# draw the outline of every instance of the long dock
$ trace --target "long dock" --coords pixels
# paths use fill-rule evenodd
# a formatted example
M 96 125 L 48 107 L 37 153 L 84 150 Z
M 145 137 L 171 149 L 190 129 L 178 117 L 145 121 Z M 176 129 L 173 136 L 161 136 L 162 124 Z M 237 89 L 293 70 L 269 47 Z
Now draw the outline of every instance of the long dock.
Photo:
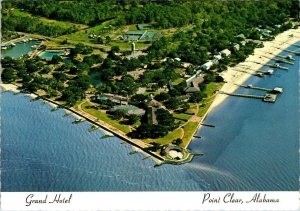
M 290 55 L 285 56 L 281 55 L 279 55 L 279 54 L 274 56 L 279 57 L 287 60 L 291 60 L 295 61 L 295 59 Z
M 289 70 L 287 69 L 289 68 L 285 67 L 275 64 L 265 64 L 265 66 L 267 66 L 278 69 L 285 70 Z
M 242 97 L 247 98 L 258 99 L 262 99 L 264 102 L 275 103 L 275 102 L 277 98 L 277 94 L 266 94 L 262 96 L 258 95 L 253 95 L 241 94 L 229 93 L 221 91 L 220 94 L 225 94 L 231 96 Z
M 234 84 L 236 85 L 244 88 L 251 89 L 259 90 L 269 92 L 270 92 L 274 89 L 265 88 L 261 87 L 257 87 L 250 85 L 252 84 L 246 85 L 242 85 Z
M 238 69 L 234 69 L 232 70 L 245 73 L 255 76 L 262 77 L 265 75 L 262 73 L 256 72 L 252 73 L 244 70 Z
M 282 50 L 290 53 L 294 53 L 296 55 L 300 56 L 300 52 L 298 51 L 296 51 L 285 49 Z
M 295 43 L 291 45 L 295 46 L 300 47 L 300 45 Z
M 277 62 L 288 63 L 286 64 L 294 65 L 294 63 L 286 60 L 285 59 L 281 59 L 271 58 L 266 56 L 262 56 L 264 57 Z
M 247 98 L 260 99 L 264 99 L 265 96 L 255 95 L 240 94 L 230 93 L 225 92 L 221 91 L 220 94 L 225 94 L 231 96 L 243 97 Z

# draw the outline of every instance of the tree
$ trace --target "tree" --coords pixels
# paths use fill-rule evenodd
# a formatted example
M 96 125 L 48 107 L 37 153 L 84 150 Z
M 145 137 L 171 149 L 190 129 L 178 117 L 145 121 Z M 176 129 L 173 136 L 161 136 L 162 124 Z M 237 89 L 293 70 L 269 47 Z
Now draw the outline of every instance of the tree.
M 4 68 L 2 74 L 2 79 L 4 83 L 10 83 L 14 82 L 17 78 L 15 74 L 13 69 L 11 68 Z
M 183 140 L 180 138 L 176 139 L 171 142 L 176 145 L 179 145 L 183 143 Z
M 193 93 L 192 93 L 190 97 L 189 102 L 194 103 L 199 103 L 203 98 L 204 97 L 206 96 L 201 92 L 195 92 Z
M 51 60 L 51 63 L 54 64 L 58 64 L 58 63 L 63 61 L 63 60 L 60 56 L 56 55 L 54 55 Z
M 156 112 L 156 116 L 158 123 L 158 124 L 163 125 L 169 128 L 173 128 L 174 126 L 175 120 L 172 114 L 170 114 L 168 110 L 162 109 L 158 109 Z
M 125 117 L 126 113 L 124 110 L 120 109 L 110 112 L 111 116 L 111 118 L 115 120 L 119 120 L 124 117 Z
M 139 119 L 139 117 L 138 116 L 134 114 L 130 114 L 128 117 L 128 124 L 132 125 L 136 123 Z

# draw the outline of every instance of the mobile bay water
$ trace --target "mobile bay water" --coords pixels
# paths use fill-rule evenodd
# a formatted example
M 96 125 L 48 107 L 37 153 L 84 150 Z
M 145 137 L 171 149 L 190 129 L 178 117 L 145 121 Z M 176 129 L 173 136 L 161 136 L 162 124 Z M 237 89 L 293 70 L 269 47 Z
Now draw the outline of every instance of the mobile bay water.
M 206 153 L 201 157 L 196 157 L 191 163 L 178 166 L 164 165 L 154 169 L 154 163 L 151 159 L 141 160 L 145 156 L 140 153 L 129 155 L 132 149 L 128 144 L 120 144 L 121 140 L 115 137 L 100 139 L 105 133 L 100 131 L 88 132 L 89 123 L 71 124 L 76 119 L 72 116 L 63 117 L 65 112 L 61 109 L 51 113 L 50 106 L 44 104 L 40 101 L 30 102 L 29 98 L 21 94 L 17 95 L 7 92 L 2 94 L 1 99 L 1 185 L 2 191 L 190 191 L 212 191 L 216 190 L 223 191 L 227 190 L 238 191 L 298 191 L 299 159 L 298 159 L 299 141 L 299 57 L 296 57 L 295 66 L 281 64 L 288 67 L 290 71 L 278 70 L 272 77 L 260 78 L 251 77 L 246 83 L 268 88 L 283 87 L 284 91 L 275 104 L 265 103 L 259 100 L 234 97 L 229 97 L 209 114 L 204 122 L 216 125 L 216 128 L 202 127 L 197 135 L 202 137 L 193 141 L 190 146 L 193 151 Z M 242 93 L 263 95 L 264 92 L 240 88 L 235 92 Z M 298 49 L 292 46 L 288 49 Z

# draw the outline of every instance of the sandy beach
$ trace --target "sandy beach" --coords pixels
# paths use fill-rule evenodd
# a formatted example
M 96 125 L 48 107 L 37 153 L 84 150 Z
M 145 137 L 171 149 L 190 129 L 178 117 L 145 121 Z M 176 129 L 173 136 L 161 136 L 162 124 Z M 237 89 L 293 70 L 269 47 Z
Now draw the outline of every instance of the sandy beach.
M 271 59 L 265 57 L 273 58 L 275 54 L 279 54 L 282 50 L 286 48 L 292 44 L 300 40 L 300 29 L 290 29 L 276 36 L 274 40 L 268 41 L 263 42 L 264 46 L 263 48 L 257 48 L 254 50 L 254 54 L 249 56 L 244 62 L 240 63 L 233 67 L 228 67 L 227 71 L 221 73 L 222 76 L 227 83 L 224 84 L 220 91 L 232 93 L 239 87 L 233 84 L 242 84 L 249 79 L 252 75 L 246 73 L 238 72 L 233 69 L 241 69 L 250 68 L 254 72 L 258 70 Z M 213 102 L 210 107 L 208 112 L 210 111 L 222 103 L 228 96 L 224 94 L 218 94 Z M 293 37 L 289 36 L 293 33 Z

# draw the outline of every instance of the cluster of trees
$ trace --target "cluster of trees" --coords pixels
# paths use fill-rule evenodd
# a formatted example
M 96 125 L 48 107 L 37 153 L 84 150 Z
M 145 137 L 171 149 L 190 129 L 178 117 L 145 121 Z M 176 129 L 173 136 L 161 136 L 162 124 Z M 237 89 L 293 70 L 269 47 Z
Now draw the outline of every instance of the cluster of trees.
M 89 53 L 92 51 L 88 46 L 78 45 L 73 49 L 73 56 L 70 61 L 64 61 L 60 56 L 55 56 L 49 61 L 42 60 L 38 57 L 29 58 L 25 56 L 25 57 L 18 59 L 14 59 L 10 57 L 6 57 L 1 60 L 3 68 L 2 79 L 4 83 L 11 83 L 17 81 L 22 83 L 22 90 L 30 92 L 35 92 L 40 89 L 45 90 L 50 97 L 55 97 L 59 100 L 65 101 L 70 106 L 74 105 L 77 101 L 82 99 L 85 97 L 85 93 L 90 86 L 90 80 L 88 75 L 91 67 L 95 64 L 103 62 L 103 58 L 99 55 L 89 54 L 78 60 L 76 59 L 77 53 Z M 44 76 L 51 74 L 52 77 Z
M 153 139 L 165 136 L 169 131 L 171 131 L 177 127 L 174 117 L 170 114 L 168 110 L 162 109 L 157 109 L 155 113 L 156 113 L 156 117 L 158 124 L 149 124 L 147 121 L 146 116 L 142 119 L 142 123 L 137 129 L 133 131 L 128 134 L 130 137 L 142 139 L 148 138 L 152 138 Z
M 58 36 L 75 32 L 78 30 L 76 27 L 62 27 L 54 24 L 42 22 L 39 18 L 33 17 L 25 17 L 12 14 L 8 13 L 4 13 L 2 17 L 2 29 L 5 31 L 17 31 L 31 33 L 37 33 L 42 35 L 54 37 Z
M 42 0 L 35 1 L 27 0 L 17 1 L 16 3 L 19 8 L 23 8 L 31 13 L 36 15 L 58 20 L 91 25 L 96 25 L 106 20 L 114 18 L 121 11 L 123 7 L 114 1 L 109 0 L 98 2 L 100 1 L 94 0 L 68 1 Z

